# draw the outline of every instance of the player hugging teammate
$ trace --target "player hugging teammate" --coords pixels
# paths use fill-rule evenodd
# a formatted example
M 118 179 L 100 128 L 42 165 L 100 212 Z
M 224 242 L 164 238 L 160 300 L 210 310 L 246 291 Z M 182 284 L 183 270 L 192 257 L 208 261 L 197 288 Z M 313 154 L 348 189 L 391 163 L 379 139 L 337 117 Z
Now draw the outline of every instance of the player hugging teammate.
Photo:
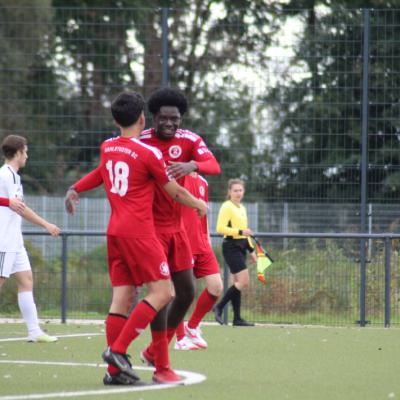
M 143 132 L 144 116 L 139 94 L 121 94 L 113 103 L 112 110 L 114 119 L 121 131 L 121 136 L 104 142 L 102 146 L 100 166 L 74 184 L 67 193 L 66 204 L 68 212 L 74 212 L 79 192 L 88 191 L 104 183 L 112 209 L 107 235 L 110 275 L 113 287 L 113 300 L 106 322 L 107 349 L 103 354 L 103 358 L 109 365 L 104 384 L 137 384 L 138 377 L 132 368 L 126 353 L 127 347 L 147 325 L 151 324 L 152 341 L 141 353 L 142 359 L 156 368 L 152 380 L 161 383 L 176 383 L 182 380 L 170 367 L 168 345 L 194 299 L 194 286 L 192 253 L 182 219 L 182 204 L 197 209 L 201 217 L 205 215 L 206 207 L 204 201 L 193 196 L 179 184 L 183 184 L 184 177 L 193 172 L 213 175 L 221 173 L 219 164 L 200 136 L 192 132 L 179 128 L 188 106 L 186 98 L 180 91 L 170 88 L 161 88 L 150 95 L 147 105 L 153 117 L 154 127 Z M 134 293 L 134 287 L 147 284 L 149 292 L 128 316 Z M 153 264 L 160 266 L 159 270 L 149 274 L 149 268 L 143 259 L 157 259 Z M 128 148 L 140 156 L 135 158 L 126 152 L 116 150 L 120 146 Z M 170 277 L 173 283 L 174 295 L 168 307 L 164 306 L 171 300 L 172 292 L 167 288 Z M 206 303 L 210 310 L 217 297 L 212 293 Z M 131 226 L 135 225 L 134 234 L 126 235 L 127 222 Z M 136 226 L 143 219 L 147 224 L 142 226 Z M 136 271 L 136 265 L 140 265 L 140 276 Z

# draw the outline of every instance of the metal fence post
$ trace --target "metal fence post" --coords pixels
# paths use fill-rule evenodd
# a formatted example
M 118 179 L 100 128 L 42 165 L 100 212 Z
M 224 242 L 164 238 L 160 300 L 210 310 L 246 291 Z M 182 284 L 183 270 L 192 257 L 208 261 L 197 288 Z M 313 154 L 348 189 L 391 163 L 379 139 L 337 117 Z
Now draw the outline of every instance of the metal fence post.
M 68 235 L 61 233 L 62 243 L 62 247 L 61 262 L 62 266 L 61 287 L 61 322 L 66 324 L 67 312 L 67 273 L 68 251 L 68 244 L 67 246 Z
M 391 258 L 392 242 L 390 237 L 386 237 L 384 242 L 385 244 L 385 300 L 385 314 L 384 327 L 390 327 L 391 311 Z
M 368 93 L 369 89 L 368 85 L 369 53 L 370 9 L 363 9 L 363 31 L 362 54 L 363 65 L 362 72 L 362 120 L 361 143 L 361 191 L 360 195 L 361 199 L 360 214 L 360 228 L 361 233 L 365 233 L 367 228 L 367 189 L 368 147 Z M 366 314 L 365 310 L 366 296 L 366 250 L 367 240 L 364 238 L 360 240 L 360 292 L 359 299 L 360 317 L 359 322 L 360 326 L 366 326 L 366 319 L 365 321 Z
M 164 7 L 162 10 L 162 24 L 161 22 L 162 30 L 162 85 L 164 86 L 169 85 L 169 56 L 168 35 L 169 31 L 168 27 L 168 23 L 169 9 Z
M 229 281 L 229 269 L 224 259 L 224 266 L 223 281 L 223 285 L 224 291 L 223 289 L 224 295 L 228 289 Z M 229 305 L 229 301 L 224 308 L 223 313 L 223 318 L 224 324 L 228 324 L 228 319 Z

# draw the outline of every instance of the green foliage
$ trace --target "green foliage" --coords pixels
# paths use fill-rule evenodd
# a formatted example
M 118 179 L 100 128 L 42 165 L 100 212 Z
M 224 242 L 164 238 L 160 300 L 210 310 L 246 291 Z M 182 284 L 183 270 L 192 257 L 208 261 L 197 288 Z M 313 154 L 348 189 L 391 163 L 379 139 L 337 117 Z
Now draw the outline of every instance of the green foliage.
M 285 250 L 274 245 L 268 248 L 276 262 L 266 270 L 267 285 L 263 286 L 258 282 L 255 268 L 249 264 L 251 278 L 250 287 L 244 292 L 242 301 L 244 318 L 255 321 L 281 323 L 285 322 L 331 324 L 352 324 L 359 318 L 359 265 L 350 247 L 345 247 L 333 240 L 315 240 L 306 247 L 303 242 L 292 243 L 291 249 Z M 109 280 L 105 245 L 96 248 L 87 253 L 75 252 L 68 253 L 68 272 L 67 276 L 68 296 L 68 318 L 102 318 L 107 314 L 111 299 L 111 289 Z M 26 245 L 30 258 L 34 275 L 35 298 L 41 317 L 59 318 L 61 302 L 61 259 L 44 260 L 39 250 L 26 241 Z M 371 261 L 367 265 L 367 291 L 366 304 L 367 319 L 374 323 L 382 324 L 384 308 L 384 270 L 383 251 L 375 249 Z M 0 298 L 0 307 L 3 315 L 19 315 L 17 304 L 17 294 L 14 279 L 10 279 L 3 287 Z M 398 318 L 396 311 L 400 297 L 400 265 L 398 253 L 396 249 L 392 254 L 392 283 L 391 300 L 394 319 Z M 219 261 L 222 275 L 224 265 L 220 246 L 216 246 L 214 250 Z M 205 285 L 202 279 L 196 283 L 198 295 Z M 213 319 L 212 315 L 207 317 Z
M 85 254 L 78 252 L 68 253 L 67 298 L 68 317 L 79 317 L 88 318 L 93 317 L 100 318 L 107 313 L 111 300 L 111 290 L 109 281 L 106 251 L 106 246 L 101 246 Z M 40 316 L 60 317 L 61 309 L 61 262 L 60 258 L 44 260 L 39 250 L 27 240 L 25 243 L 29 256 L 34 276 L 34 295 Z M 6 283 L 0 293 L 2 314 L 18 315 L 17 294 L 15 279 L 10 278 Z
M 245 303 L 249 318 L 261 321 L 281 322 L 326 323 L 353 323 L 358 319 L 359 309 L 359 292 L 360 288 L 359 265 L 351 252 L 331 240 L 316 240 L 306 248 L 297 245 L 288 250 L 270 249 L 276 261 L 266 272 L 267 286 L 261 286 L 257 281 L 255 268 L 250 268 L 251 278 L 251 286 L 245 298 Z M 366 296 L 367 319 L 376 322 L 382 323 L 384 307 L 384 290 L 383 259 L 382 254 L 378 253 L 367 265 L 367 281 Z M 392 304 L 396 305 L 399 298 L 399 274 L 397 268 L 392 274 L 391 278 L 394 283 L 392 293 Z M 393 252 L 392 258 L 395 263 L 398 257 L 397 252 Z
M 305 1 L 310 8 L 294 10 L 289 14 L 281 14 L 282 19 L 295 15 L 304 25 L 304 32 L 301 36 L 291 65 L 292 69 L 298 68 L 303 71 L 303 78 L 294 73 L 283 74 L 285 80 L 265 97 L 272 105 L 274 115 L 278 123 L 274 140 L 274 147 L 279 157 L 279 167 L 275 171 L 275 180 L 282 183 L 278 195 L 286 199 L 298 199 L 336 201 L 359 201 L 362 94 L 363 65 L 362 60 L 363 16 L 359 1 L 345 2 L 335 2 L 334 7 L 327 1 Z M 369 89 L 368 163 L 369 201 L 397 201 L 400 189 L 394 178 L 398 173 L 400 142 L 398 138 L 398 120 L 395 116 L 398 102 L 398 58 L 392 58 L 395 53 L 394 45 L 400 20 L 400 13 L 390 7 L 399 2 L 361 2 L 363 7 L 378 7 L 370 12 L 371 18 L 369 70 Z M 318 5 L 325 5 L 324 11 L 318 10 Z M 386 26 L 389 17 L 391 26 Z M 298 2 L 290 2 L 289 7 Z M 382 36 L 382 26 L 386 27 Z
M 69 254 L 68 271 L 68 307 L 70 312 L 76 315 L 82 315 L 88 317 L 92 314 L 103 316 L 107 313 L 111 302 L 111 287 L 109 279 L 106 246 L 102 245 L 85 254 L 79 253 Z

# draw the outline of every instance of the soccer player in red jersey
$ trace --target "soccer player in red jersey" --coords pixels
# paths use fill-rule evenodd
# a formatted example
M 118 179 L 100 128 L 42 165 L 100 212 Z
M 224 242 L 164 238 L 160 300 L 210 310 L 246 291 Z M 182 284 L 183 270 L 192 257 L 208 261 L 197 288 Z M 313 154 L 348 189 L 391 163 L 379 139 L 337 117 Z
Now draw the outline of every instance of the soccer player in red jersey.
M 205 287 L 198 299 L 194 310 L 187 323 L 181 322 L 176 333 L 177 341 L 175 344 L 175 350 L 193 350 L 199 348 L 207 349 L 207 343 L 202 337 L 199 325 L 204 316 L 211 310 L 221 293 L 223 288 L 222 280 L 220 275 L 218 262 L 212 249 L 210 242 L 207 216 L 199 219 L 191 209 L 187 207 L 182 207 L 182 215 L 184 224 L 189 240 L 194 261 L 194 274 L 197 279 L 205 278 Z M 184 186 L 195 197 L 203 200 L 208 204 L 208 184 L 205 178 L 196 173 L 192 173 L 185 177 Z
M 193 262 L 190 247 L 184 227 L 181 214 L 181 206 L 172 201 L 160 185 L 156 185 L 153 207 L 154 222 L 157 236 L 161 243 L 168 261 L 174 286 L 175 296 L 168 309 L 168 317 L 166 308 L 151 322 L 152 334 L 152 344 L 142 352 L 141 357 L 147 363 L 155 366 L 157 370 L 163 370 L 168 368 L 168 345 L 194 298 Z M 177 179 L 179 183 L 183 183 L 183 177 L 194 171 L 204 174 L 215 175 L 221 173 L 219 164 L 200 136 L 190 131 L 179 128 L 188 106 L 186 97 L 178 90 L 166 87 L 155 91 L 148 100 L 148 108 L 153 116 L 154 127 L 142 132 L 140 139 L 143 143 L 153 146 L 160 150 L 168 166 L 167 170 L 169 175 Z M 98 167 L 83 178 L 85 187 L 75 187 L 79 191 L 92 189 L 101 184 L 102 178 Z M 73 191 L 70 194 L 72 201 L 77 199 L 77 193 Z
M 77 192 L 88 190 L 103 182 L 111 208 L 111 214 L 107 230 L 107 247 L 110 279 L 113 287 L 113 295 L 109 314 L 106 321 L 106 334 L 109 347 L 103 352 L 103 359 L 110 365 L 103 381 L 106 384 L 136 384 L 139 379 L 131 366 L 126 352 L 129 345 L 170 301 L 172 296 L 169 266 L 162 247 L 155 233 L 152 206 L 156 187 L 161 187 L 172 198 L 190 207 L 196 208 L 201 216 L 206 214 L 207 207 L 205 203 L 195 198 L 167 175 L 165 163 L 159 150 L 145 144 L 138 139 L 145 123 L 143 98 L 138 93 L 122 93 L 113 102 L 111 108 L 113 117 L 121 132 L 121 136 L 107 140 L 101 146 L 101 158 L 96 176 L 81 178 L 67 193 L 66 203 L 67 211 L 71 213 L 75 211 Z M 165 369 L 156 369 L 152 380 L 158 382 L 169 383 L 181 380 L 169 367 L 168 359 L 164 363 Z M 134 293 L 134 287 L 147 284 L 148 291 L 143 300 L 139 302 L 127 319 Z
M 153 117 L 153 128 L 143 131 L 140 137 L 141 141 L 157 148 L 161 151 L 168 166 L 167 170 L 179 183 L 183 183 L 183 177 L 195 171 L 203 174 L 216 175 L 220 173 L 220 168 L 219 164 L 200 136 L 188 130 L 180 129 L 182 118 L 188 107 L 187 98 L 179 91 L 168 86 L 157 90 L 151 94 L 147 102 L 148 108 Z M 168 342 L 172 339 L 177 328 L 183 319 L 194 298 L 195 292 L 193 273 L 193 261 L 189 242 L 184 227 L 181 214 L 182 206 L 171 201 L 166 195 L 164 190 L 159 187 L 155 194 L 155 199 L 153 208 L 156 231 L 165 251 L 171 271 L 171 276 L 174 284 L 175 296 L 168 308 L 167 325 L 167 336 Z M 161 313 L 151 324 L 153 341 L 141 354 L 144 361 L 157 367 L 163 360 L 158 360 L 154 348 L 155 339 L 164 336 L 165 322 Z

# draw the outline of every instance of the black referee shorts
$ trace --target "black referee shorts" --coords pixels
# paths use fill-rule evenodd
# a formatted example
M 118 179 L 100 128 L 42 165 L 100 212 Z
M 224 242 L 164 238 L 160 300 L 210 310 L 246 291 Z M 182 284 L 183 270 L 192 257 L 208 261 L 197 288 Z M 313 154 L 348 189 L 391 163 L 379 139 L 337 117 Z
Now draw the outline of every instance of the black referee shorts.
M 224 239 L 222 245 L 222 250 L 225 261 L 228 266 L 231 273 L 235 274 L 247 268 L 246 263 L 246 258 L 247 246 L 248 244 L 247 239 Z

